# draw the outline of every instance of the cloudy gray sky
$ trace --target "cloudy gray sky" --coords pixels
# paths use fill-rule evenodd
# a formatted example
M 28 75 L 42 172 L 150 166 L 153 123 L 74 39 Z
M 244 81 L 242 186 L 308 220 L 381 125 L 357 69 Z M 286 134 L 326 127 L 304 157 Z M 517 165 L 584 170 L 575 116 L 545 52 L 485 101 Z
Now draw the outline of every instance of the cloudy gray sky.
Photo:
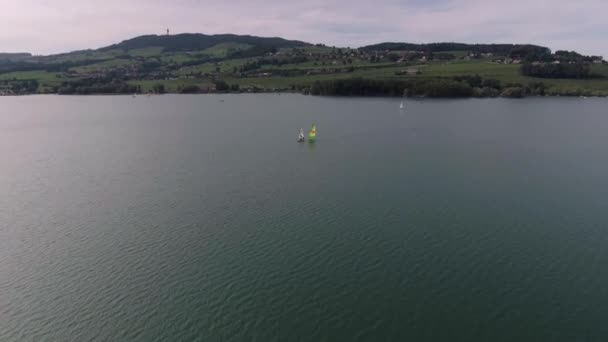
M 608 55 L 608 0 L 602 0 L 387 0 L 352 0 L 348 1 L 328 0 L 284 1 L 276 0 L 226 0 L 222 1 L 194 0 L 111 0 L 98 1 L 79 0 L 0 0 L 0 52 L 22 51 L 43 54 L 104 46 L 142 34 L 161 33 L 169 26 L 171 32 L 232 33 L 282 37 L 332 45 L 356 47 L 372 43 L 387 41 L 427 42 L 450 41 L 474 43 L 531 43 L 548 46 L 553 49 L 573 49 L 582 53 Z

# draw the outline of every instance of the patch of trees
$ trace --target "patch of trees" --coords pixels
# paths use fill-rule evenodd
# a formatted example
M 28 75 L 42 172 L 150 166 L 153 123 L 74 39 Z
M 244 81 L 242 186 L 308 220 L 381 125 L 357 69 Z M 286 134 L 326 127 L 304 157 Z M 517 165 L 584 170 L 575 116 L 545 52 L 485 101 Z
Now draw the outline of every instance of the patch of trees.
M 230 89 L 230 85 L 226 82 L 222 80 L 216 80 L 215 82 L 214 80 L 215 90 L 218 92 L 228 92 Z
M 554 55 L 556 60 L 560 60 L 562 62 L 579 62 L 583 60 L 584 56 L 574 51 L 573 51 L 560 50 L 556 51 Z
M 195 85 L 179 85 L 177 89 L 178 93 L 183 94 L 192 94 L 199 93 L 201 92 L 201 88 L 199 86 Z
M 41 64 L 22 61 L 7 61 L 0 64 L 0 73 L 5 73 L 23 71 L 28 71 L 43 70 L 47 67 Z
M 112 80 L 92 78 L 63 82 L 60 86 L 55 89 L 58 94 L 77 94 L 81 95 L 92 94 L 122 94 L 141 93 L 141 87 L 137 85 L 132 85 L 119 80 Z
M 456 76 L 452 78 L 455 80 L 461 82 L 465 82 L 470 85 L 468 86 L 475 87 L 482 87 L 484 81 L 480 75 L 476 74 L 477 75 L 470 75 Z M 499 80 L 498 83 L 500 83 Z
M 316 81 L 310 89 L 310 93 L 313 95 L 340 96 L 398 96 L 402 95 L 407 87 L 406 82 L 393 80 L 374 80 L 357 78 L 355 79 Z
M 4 85 L 4 87 L 9 89 L 15 94 L 30 94 L 38 92 L 39 82 L 36 80 L 5 80 L 0 82 L 0 84 Z
M 522 74 L 526 76 L 544 78 L 558 78 L 579 79 L 591 77 L 591 69 L 590 64 L 583 62 L 577 62 L 573 63 L 561 63 L 557 64 L 551 63 L 526 63 L 522 64 L 521 69 Z
M 451 78 L 396 80 L 374 80 L 357 78 L 353 79 L 320 81 L 315 82 L 309 92 L 314 95 L 343 96 L 416 96 L 446 98 L 465 97 L 496 97 L 500 96 L 517 98 L 532 95 L 541 96 L 547 94 L 547 88 L 543 82 L 536 82 L 525 85 L 517 83 L 510 83 L 503 86 L 500 81 L 492 79 L 483 79 L 477 75 L 472 76 L 462 76 Z
M 254 46 L 248 49 L 240 50 L 236 50 L 229 52 L 227 58 L 231 59 L 232 58 L 246 58 L 266 55 L 272 53 L 276 53 L 277 49 L 273 47 L 259 46 Z
M 430 52 L 434 53 L 438 52 L 455 51 L 470 51 L 476 54 L 485 53 L 492 53 L 503 56 L 509 56 L 513 58 L 523 58 L 531 54 L 542 55 L 551 54 L 550 48 L 535 45 L 523 44 L 475 44 L 453 43 L 439 43 L 423 44 L 401 43 L 381 43 L 360 48 L 363 51 L 369 52 L 376 51 L 395 51 L 400 50 L 411 51 Z
M 152 86 L 152 92 L 156 94 L 162 94 L 166 93 L 165 87 L 164 84 L 160 83 L 157 83 Z
M 261 64 L 257 61 L 250 61 L 252 62 L 248 62 L 242 65 L 239 69 L 240 72 L 246 72 L 255 70 L 260 68 L 262 64 Z
M 401 58 L 398 54 L 394 53 L 388 53 L 387 56 L 388 60 L 392 62 L 396 62 Z
M 473 94 L 473 88 L 466 83 L 447 79 L 439 79 L 435 80 L 430 80 L 421 84 L 416 84 L 415 90 L 417 94 L 430 97 L 471 97 Z
M 159 60 L 155 59 L 148 59 L 142 63 L 138 65 L 138 69 L 139 71 L 144 73 L 151 72 L 161 67 L 163 65 L 162 64 Z
M 409 96 L 448 97 L 468 97 L 473 95 L 473 88 L 466 83 L 448 79 L 414 80 L 375 80 L 356 78 L 352 79 L 320 81 L 315 82 L 309 92 L 314 95 L 345 96 L 401 96 L 405 94 Z
M 456 59 L 456 56 L 450 53 L 433 53 L 431 56 L 432 59 L 437 60 L 445 61 L 448 60 L 452 60 Z
M 501 96 L 511 98 L 521 98 L 525 97 L 526 93 L 522 87 L 507 87 L 502 91 Z
M 471 87 L 473 88 L 473 97 L 496 97 L 500 96 L 505 97 L 521 97 L 533 95 L 534 96 L 545 96 L 548 88 L 543 82 L 532 82 L 527 85 L 523 85 L 519 83 L 508 83 L 503 86 L 500 80 L 492 79 L 484 79 L 478 75 L 466 75 L 453 77 L 454 80 L 467 83 Z
M 203 57 L 192 60 L 185 61 L 178 65 L 177 64 L 178 69 L 184 67 L 196 66 L 199 65 L 207 63 L 216 63 L 222 61 L 222 59 L 220 58 L 212 58 L 205 56 L 203 56 Z

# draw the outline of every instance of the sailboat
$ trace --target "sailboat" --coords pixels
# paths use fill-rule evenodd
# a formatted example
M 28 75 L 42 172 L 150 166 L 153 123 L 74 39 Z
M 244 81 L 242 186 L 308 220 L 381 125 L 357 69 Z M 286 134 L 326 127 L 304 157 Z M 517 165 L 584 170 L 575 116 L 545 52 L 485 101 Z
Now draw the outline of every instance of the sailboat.
M 301 128 L 299 133 L 297 141 L 300 142 L 304 142 L 305 140 L 304 132 L 302 128 Z
M 312 128 L 309 134 L 309 142 L 311 143 L 315 142 L 316 136 L 316 125 L 314 124 L 313 123 Z
M 401 100 L 400 109 L 404 109 L 404 102 L 402 101 Z

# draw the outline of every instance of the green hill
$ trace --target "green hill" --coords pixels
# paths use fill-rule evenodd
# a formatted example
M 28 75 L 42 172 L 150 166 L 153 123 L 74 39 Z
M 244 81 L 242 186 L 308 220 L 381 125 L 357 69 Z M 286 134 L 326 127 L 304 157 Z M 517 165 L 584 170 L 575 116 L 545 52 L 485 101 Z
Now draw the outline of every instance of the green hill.
M 288 40 L 282 38 L 274 37 L 269 38 L 244 35 L 225 34 L 215 35 L 208 35 L 197 33 L 187 33 L 175 35 L 148 35 L 136 37 L 107 47 L 101 48 L 100 51 L 141 49 L 151 47 L 158 47 L 162 48 L 164 52 L 191 51 L 199 51 L 207 49 L 219 44 L 231 43 L 248 45 L 252 48 L 265 49 L 275 49 L 305 46 L 309 44 L 300 41 Z
M 445 43 L 418 44 L 404 43 L 381 43 L 356 49 L 331 47 L 274 37 L 262 37 L 228 34 L 215 35 L 195 34 L 147 35 L 137 37 L 95 50 L 84 50 L 45 56 L 33 56 L 29 54 L 0 54 L 0 94 L 49 93 L 72 94 L 152 92 L 210 92 L 299 91 L 330 95 L 400 95 L 405 92 L 413 96 L 451 96 L 590 95 L 608 95 L 608 65 L 598 56 L 584 56 L 572 51 L 558 51 L 554 53 L 547 47 L 523 44 L 479 44 Z

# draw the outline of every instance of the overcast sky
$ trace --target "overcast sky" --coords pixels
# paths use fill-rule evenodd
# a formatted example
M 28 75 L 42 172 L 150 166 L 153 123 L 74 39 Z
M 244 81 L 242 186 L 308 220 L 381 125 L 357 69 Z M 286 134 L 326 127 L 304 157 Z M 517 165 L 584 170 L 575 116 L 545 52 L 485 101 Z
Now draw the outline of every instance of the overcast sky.
M 426 42 L 450 41 L 472 43 L 530 43 L 547 46 L 554 50 L 563 49 L 576 50 L 582 53 L 608 55 L 608 0 L 365 0 L 338 1 L 334 0 L 261 0 L 225 0 L 221 1 L 193 0 L 108 0 L 100 1 L 78 0 L 0 0 L 0 52 L 31 52 L 37 54 L 46 54 L 101 47 L 142 34 L 162 34 L 168 26 L 172 33 L 197 32 L 209 34 L 230 33 L 281 37 L 331 45 L 356 47 L 385 41 Z

